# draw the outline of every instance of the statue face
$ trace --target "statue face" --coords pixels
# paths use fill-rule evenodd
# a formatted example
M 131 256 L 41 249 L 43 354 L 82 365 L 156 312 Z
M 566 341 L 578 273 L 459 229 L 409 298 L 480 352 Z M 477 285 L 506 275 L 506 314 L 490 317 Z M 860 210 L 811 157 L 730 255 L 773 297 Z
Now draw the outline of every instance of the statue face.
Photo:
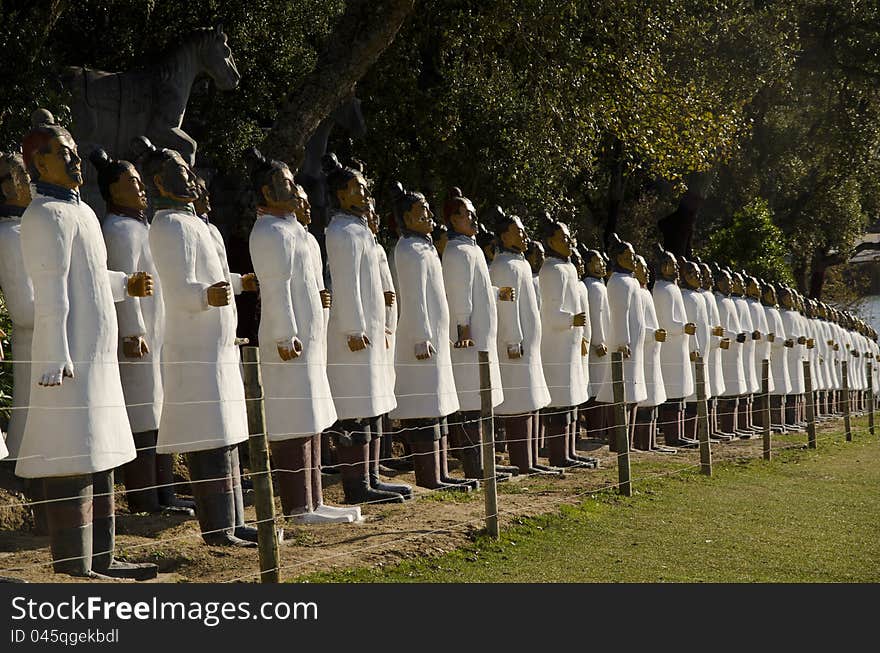
M 147 208 L 147 196 L 145 187 L 137 170 L 132 165 L 127 165 L 125 170 L 116 181 L 109 186 L 110 193 L 113 204 L 121 207 L 138 210 L 143 210 Z
M 560 222 L 557 229 L 554 233 L 547 241 L 547 245 L 553 250 L 564 257 L 571 257 L 572 249 L 572 238 L 568 226 Z
M 64 132 L 49 141 L 49 151 L 44 153 L 36 152 L 33 158 L 34 164 L 40 175 L 40 181 L 71 189 L 75 189 L 82 185 L 83 179 L 81 168 L 81 160 L 78 154 L 76 145 L 69 133 Z
M 210 194 L 204 179 L 197 177 L 196 182 L 198 190 L 198 198 L 193 202 L 194 210 L 200 215 L 208 215 L 211 211 Z
M 524 252 L 526 248 L 527 233 L 519 217 L 514 217 L 506 229 L 501 235 L 501 242 L 504 248 L 513 250 L 520 253 Z
M 696 264 L 689 262 L 684 266 L 683 277 L 688 288 L 693 289 L 697 289 L 701 288 L 701 278 L 698 266 Z
M 634 271 L 635 267 L 635 253 L 631 244 L 627 243 L 626 244 L 625 248 L 617 254 L 616 259 L 617 264 L 622 268 L 629 271 Z
M 304 226 L 308 226 L 311 222 L 311 214 L 310 205 L 307 194 L 303 188 L 295 183 L 293 197 L 293 212 L 298 222 Z M 371 207 L 371 212 L 374 212 Z
M 700 267 L 702 283 L 702 288 L 706 290 L 711 290 L 714 284 L 713 276 L 711 270 L 708 265 L 702 264 Z
M 366 181 L 360 173 L 356 172 L 353 177 L 349 181 L 346 187 L 337 191 L 337 197 L 341 210 L 349 212 L 358 215 L 366 215 L 371 197 Z
M 716 282 L 716 286 L 719 292 L 725 295 L 730 295 L 731 291 L 731 278 L 728 272 L 722 270 L 719 274 Z
M 761 295 L 761 289 L 756 279 L 753 277 L 748 279 L 748 283 L 746 291 L 748 297 L 755 299 L 760 299 Z
M 604 260 L 601 256 L 593 254 L 589 258 L 586 265 L 587 272 L 590 276 L 601 279 L 605 277 L 607 273 L 607 268 Z
M 769 286 L 765 286 L 762 298 L 765 304 L 769 306 L 775 306 L 777 303 L 777 298 L 775 290 L 773 287 L 768 285 Z
M 537 242 L 535 247 L 531 247 L 528 251 L 528 255 L 527 259 L 532 270 L 533 274 L 537 274 L 540 270 L 545 259 L 545 253 L 542 246 Z
M 154 182 L 160 194 L 165 197 L 181 203 L 192 203 L 199 199 L 201 195 L 196 175 L 178 153 L 174 152 L 171 160 L 166 161 L 163 165 L 162 172 L 154 177 Z M 201 214 L 210 210 L 209 204 Z M 206 188 L 204 195 L 207 195 Z
M 288 214 L 294 212 L 299 201 L 296 191 L 297 185 L 289 168 L 285 165 L 272 174 L 271 184 L 262 185 L 261 192 L 262 197 L 261 205 L 279 214 Z
M 641 256 L 637 256 L 635 262 L 634 275 L 642 286 L 647 286 L 648 280 L 648 269 L 645 260 Z
M 2 182 L 2 194 L 5 198 L 5 202 L 9 205 L 25 208 L 31 201 L 32 197 L 30 187 L 30 181 L 29 176 L 23 164 L 11 161 L 7 171 L 8 175 Z
M 477 216 L 473 205 L 470 200 L 462 197 L 462 201 L 458 203 L 458 209 L 449 217 L 450 225 L 454 231 L 463 235 L 469 236 L 473 236 L 477 233 L 478 223 Z
M 733 295 L 738 296 L 742 296 L 744 291 L 743 286 L 743 281 L 741 276 L 737 273 L 732 276 L 732 281 L 731 290 Z
M 435 225 L 433 219 L 434 215 L 425 199 L 420 199 L 412 205 L 408 211 L 403 216 L 406 229 L 422 235 L 429 235 L 433 230 Z

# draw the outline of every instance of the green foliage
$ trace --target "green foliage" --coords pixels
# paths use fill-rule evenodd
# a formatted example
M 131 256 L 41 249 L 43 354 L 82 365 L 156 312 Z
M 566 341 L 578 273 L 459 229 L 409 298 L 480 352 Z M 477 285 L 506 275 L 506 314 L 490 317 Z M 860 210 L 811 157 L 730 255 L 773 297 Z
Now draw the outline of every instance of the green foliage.
M 788 252 L 781 229 L 774 224 L 772 214 L 765 200 L 758 199 L 752 201 L 734 214 L 729 225 L 714 232 L 700 253 L 703 258 L 729 266 L 736 271 L 744 269 L 759 277 L 772 282 L 792 283 L 793 279 L 786 259 Z

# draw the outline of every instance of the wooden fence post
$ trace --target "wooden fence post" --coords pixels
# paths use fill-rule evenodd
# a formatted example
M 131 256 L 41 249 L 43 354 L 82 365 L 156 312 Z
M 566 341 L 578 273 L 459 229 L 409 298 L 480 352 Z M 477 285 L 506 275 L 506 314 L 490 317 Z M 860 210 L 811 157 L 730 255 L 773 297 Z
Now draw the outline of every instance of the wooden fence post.
M 259 562 L 261 571 L 260 577 L 262 583 L 278 583 L 280 579 L 280 560 L 278 536 L 275 526 L 275 505 L 266 432 L 262 382 L 259 363 L 259 351 L 257 347 L 247 346 L 242 348 L 245 392 L 249 435 L 249 447 L 251 475 L 255 496 L 255 506 L 257 518 Z
M 808 448 L 813 449 L 817 449 L 815 405 L 814 394 L 812 384 L 811 367 L 809 361 L 802 361 L 803 370 L 805 385 L 806 411 L 807 426 Z
M 619 478 L 619 493 L 625 496 L 632 496 L 629 437 L 629 430 L 628 417 L 625 402 L 625 391 L 623 381 L 623 356 L 621 352 L 613 352 L 611 357 L 613 398 L 614 404 L 614 429 L 616 441 L 618 474 Z
M 869 431 L 870 435 L 875 435 L 874 416 L 874 395 L 873 372 L 873 365 L 871 361 L 867 361 L 867 372 L 868 394 L 867 403 Z
M 842 370 L 843 400 L 845 436 L 846 441 L 852 441 L 851 418 L 851 403 L 849 390 L 848 373 L 848 361 L 843 360 L 841 364 Z
M 495 460 L 494 424 L 489 356 L 487 351 L 478 352 L 480 382 L 481 414 L 480 428 L 481 436 L 483 467 L 482 480 L 485 492 L 485 517 L 487 534 L 494 539 L 499 538 L 499 528 L 497 494 L 497 484 Z
M 762 399 L 761 410 L 763 418 L 763 459 L 769 461 L 772 457 L 771 414 L 770 409 L 769 372 L 769 359 L 762 359 Z
M 708 409 L 705 388 L 705 367 L 702 356 L 698 355 L 694 363 L 696 393 L 697 403 L 697 435 L 699 443 L 701 474 L 712 476 L 712 458 L 709 437 Z

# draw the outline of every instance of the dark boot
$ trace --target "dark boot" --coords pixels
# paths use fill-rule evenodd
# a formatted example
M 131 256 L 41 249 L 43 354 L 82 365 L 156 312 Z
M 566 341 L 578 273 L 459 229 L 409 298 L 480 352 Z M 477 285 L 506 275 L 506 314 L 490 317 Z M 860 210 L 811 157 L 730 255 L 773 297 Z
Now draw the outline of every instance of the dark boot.
M 448 467 L 448 435 L 441 435 L 438 445 L 440 464 L 440 480 L 444 483 L 466 485 L 473 489 L 479 489 L 479 481 L 476 479 L 459 479 L 451 476 Z
M 579 461 L 575 460 L 569 456 L 569 420 L 570 410 L 557 407 L 551 407 L 542 415 L 544 428 L 546 446 L 549 454 L 549 462 L 551 466 L 559 468 L 571 468 L 585 466 Z
M 636 412 L 636 417 L 632 447 L 634 449 L 644 451 L 651 451 L 651 408 L 638 408 Z
M 97 573 L 92 571 L 92 511 L 93 491 L 91 475 L 78 475 L 63 477 L 51 477 L 43 479 L 46 499 L 46 511 L 49 530 L 50 546 L 55 573 L 63 573 L 78 577 L 100 577 Z
M 258 540 L 258 531 L 256 527 L 245 524 L 244 507 L 243 488 L 238 445 L 234 445 L 228 449 L 230 462 L 230 466 L 233 482 L 233 491 L 235 503 L 235 528 L 234 535 L 239 538 L 248 541 L 256 543 Z
M 203 538 L 207 545 L 222 546 L 256 547 L 256 543 L 235 537 L 236 515 L 235 497 L 228 447 L 221 447 L 202 451 L 190 452 L 186 454 L 191 480 L 193 494 L 197 508 L 196 513 Z
M 49 531 L 47 511 L 47 504 L 39 502 L 44 502 L 46 498 L 43 478 L 25 479 L 25 492 L 28 499 L 32 504 L 32 508 L 34 519 L 34 534 L 44 536 L 49 535 Z
M 413 462 L 417 485 L 431 490 L 445 490 L 470 491 L 471 487 L 467 485 L 444 483 L 441 478 L 440 431 L 439 423 L 434 420 L 405 420 L 406 435 L 413 453 Z
M 482 480 L 486 479 L 483 463 L 479 411 L 463 412 L 460 424 L 453 425 L 452 432 L 458 432 L 457 441 L 459 445 L 459 456 L 465 477 Z M 498 482 L 509 480 L 514 473 L 519 473 L 519 469 L 511 466 L 496 466 L 496 478 Z
M 568 454 L 571 459 L 585 464 L 585 466 L 592 468 L 597 468 L 599 463 L 598 459 L 594 457 L 581 455 L 578 451 L 577 446 L 581 431 L 579 417 L 579 412 L 578 407 L 573 407 L 570 414 L 569 419 L 567 439 Z
M 336 436 L 336 448 L 346 504 L 362 504 L 401 503 L 405 500 L 401 494 L 371 488 L 369 476 L 370 459 L 369 450 L 369 426 L 365 423 L 354 420 L 347 420 L 338 425 L 339 431 Z
M 372 489 L 400 494 L 406 501 L 414 496 L 411 486 L 404 484 L 387 483 L 380 480 L 379 472 L 380 460 L 383 436 L 380 429 L 377 433 L 371 433 L 371 440 L 369 446 L 370 455 L 369 472 L 369 484 Z
M 294 438 L 288 440 L 271 442 L 272 467 L 275 473 L 282 510 L 285 517 L 292 517 L 312 511 L 313 500 L 312 496 L 311 459 L 309 448 L 310 438 Z
M 123 466 L 123 475 L 126 492 L 126 498 L 130 513 L 156 513 L 161 510 L 157 485 L 156 449 L 157 431 L 153 430 L 133 434 L 134 443 L 137 450 L 137 457 Z
M 736 428 L 737 406 L 738 402 L 736 397 L 723 397 L 719 399 L 718 408 L 719 435 L 727 437 L 729 439 L 735 437 Z
M 299 519 L 304 523 L 348 523 L 360 521 L 362 517 L 360 507 L 356 506 L 341 507 L 324 504 L 321 459 L 322 436 L 318 433 L 310 438 L 311 468 L 310 472 L 311 482 L 311 503 L 312 513 Z
M 112 578 L 131 579 L 141 581 L 156 578 L 158 574 L 158 566 L 151 563 L 134 563 L 117 560 L 114 556 L 115 546 L 115 523 L 113 470 L 93 474 L 93 506 L 92 551 L 91 565 L 93 571 Z
M 177 497 L 176 487 L 173 474 L 175 454 L 156 454 L 156 470 L 158 498 L 162 511 L 167 514 L 178 514 L 188 516 L 195 516 L 195 501 L 181 499 Z

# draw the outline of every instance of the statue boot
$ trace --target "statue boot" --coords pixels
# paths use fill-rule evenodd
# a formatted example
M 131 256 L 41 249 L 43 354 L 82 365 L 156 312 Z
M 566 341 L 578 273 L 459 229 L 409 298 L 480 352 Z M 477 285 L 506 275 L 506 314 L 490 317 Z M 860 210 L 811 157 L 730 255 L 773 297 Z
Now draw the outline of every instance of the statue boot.
M 448 435 L 443 435 L 441 429 L 441 435 L 438 446 L 439 450 L 440 464 L 440 480 L 444 483 L 466 485 L 473 489 L 479 489 L 479 482 L 478 478 L 465 478 L 461 479 L 450 476 L 448 466 L 448 461 L 449 439 Z
M 93 507 L 91 567 L 93 571 L 112 578 L 129 579 L 140 581 L 154 579 L 158 574 L 158 566 L 152 563 L 133 563 L 119 560 L 114 557 L 115 545 L 114 475 L 112 470 L 93 474 Z
M 336 447 L 339 470 L 342 477 L 342 482 L 346 504 L 366 504 L 399 503 L 404 502 L 404 497 L 398 493 L 374 489 L 370 486 L 369 473 L 370 462 L 369 447 L 369 432 L 364 430 L 356 430 L 345 429 L 346 432 L 337 435 L 337 443 Z
M 322 453 L 321 449 L 323 437 L 320 433 L 311 437 L 310 449 L 311 461 L 311 504 L 313 513 L 332 518 L 336 521 L 344 520 L 346 522 L 355 522 L 360 521 L 362 517 L 360 507 L 356 506 L 333 506 L 325 504 L 323 498 L 323 488 L 321 459 Z
M 156 454 L 156 471 L 158 498 L 162 512 L 166 514 L 175 514 L 185 516 L 195 516 L 196 505 L 194 501 L 178 498 L 173 473 L 175 454 Z
M 196 513 L 203 539 L 208 545 L 223 546 L 256 547 L 256 543 L 235 536 L 236 516 L 235 496 L 228 447 L 223 447 L 201 451 L 186 453 L 196 507 Z
M 400 494 L 405 500 L 411 499 L 413 495 L 412 487 L 406 484 L 386 483 L 381 480 L 379 474 L 381 455 L 382 442 L 384 438 L 380 430 L 377 434 L 371 434 L 371 440 L 369 444 L 369 453 L 370 457 L 369 468 L 369 484 L 372 489 Z
M 738 401 L 736 397 L 721 397 L 718 403 L 718 414 L 719 430 L 717 435 L 729 441 L 736 437 L 736 429 L 737 407 Z
M 123 466 L 123 475 L 126 492 L 126 499 L 130 513 L 158 513 L 161 509 L 157 485 L 156 462 L 156 442 L 157 432 L 153 430 L 144 432 L 134 433 L 133 438 L 137 453 L 136 458 Z
M 256 543 L 258 540 L 258 531 L 256 527 L 245 524 L 243 491 L 243 487 L 238 446 L 233 444 L 228 450 L 230 470 L 233 482 L 233 490 L 235 505 L 235 528 L 234 535 L 239 538 L 248 541 Z
M 545 440 L 549 455 L 549 462 L 552 467 L 565 468 L 583 467 L 585 464 L 570 457 L 569 452 L 569 420 L 570 410 L 566 410 L 556 407 L 551 407 L 543 417 Z
M 577 449 L 577 444 L 580 434 L 580 424 L 578 419 L 579 407 L 574 407 L 571 411 L 569 418 L 567 437 L 568 456 L 573 460 L 583 463 L 587 468 L 598 468 L 599 464 L 599 460 L 594 457 L 581 455 Z
M 454 425 L 450 437 L 457 433 L 455 440 L 456 444 L 459 448 L 459 458 L 462 464 L 464 474 L 466 478 L 486 479 L 483 464 L 480 416 L 479 411 L 461 412 L 461 423 Z M 513 474 L 519 474 L 519 468 L 511 466 L 496 465 L 496 482 L 509 480 Z
M 110 578 L 92 570 L 93 533 L 92 516 L 93 486 L 92 474 L 61 477 L 51 477 L 42 479 L 45 489 L 47 519 L 54 572 L 94 579 L 106 579 Z
M 431 490 L 450 490 L 468 492 L 473 488 L 469 485 L 443 482 L 442 477 L 442 464 L 440 446 L 441 435 L 439 422 L 433 419 L 403 420 L 406 433 L 413 455 L 413 462 L 417 485 Z

